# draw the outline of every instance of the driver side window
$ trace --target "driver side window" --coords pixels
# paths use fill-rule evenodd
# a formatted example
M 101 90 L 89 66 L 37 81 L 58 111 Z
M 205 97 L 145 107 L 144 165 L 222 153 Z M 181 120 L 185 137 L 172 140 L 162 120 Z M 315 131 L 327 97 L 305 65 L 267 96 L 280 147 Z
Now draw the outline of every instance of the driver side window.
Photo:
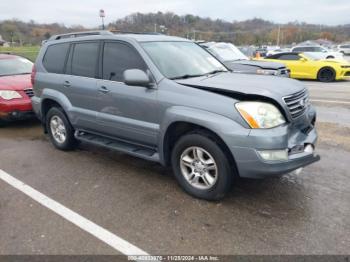
M 126 44 L 121 43 L 117 42 L 106 42 L 104 45 L 103 60 L 103 64 L 102 68 L 103 72 L 103 79 L 115 81 L 120 82 L 124 82 L 123 74 L 125 70 L 132 69 L 138 69 L 146 71 L 147 67 L 145 63 L 139 54 L 131 47 Z

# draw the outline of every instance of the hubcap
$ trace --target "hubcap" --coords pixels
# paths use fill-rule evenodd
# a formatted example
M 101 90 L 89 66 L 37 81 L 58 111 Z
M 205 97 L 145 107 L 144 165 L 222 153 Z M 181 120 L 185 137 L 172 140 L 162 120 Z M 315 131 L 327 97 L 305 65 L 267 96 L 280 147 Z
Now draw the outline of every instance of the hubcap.
M 52 135 L 56 142 L 63 144 L 66 140 L 66 129 L 64 124 L 62 120 L 59 116 L 53 116 L 50 121 L 50 127 Z
M 195 188 L 205 190 L 210 188 L 214 186 L 217 181 L 218 175 L 218 171 L 216 163 L 214 159 L 207 151 L 202 148 L 198 147 L 190 147 L 185 150 L 182 154 L 180 158 L 180 166 L 182 174 L 188 183 Z

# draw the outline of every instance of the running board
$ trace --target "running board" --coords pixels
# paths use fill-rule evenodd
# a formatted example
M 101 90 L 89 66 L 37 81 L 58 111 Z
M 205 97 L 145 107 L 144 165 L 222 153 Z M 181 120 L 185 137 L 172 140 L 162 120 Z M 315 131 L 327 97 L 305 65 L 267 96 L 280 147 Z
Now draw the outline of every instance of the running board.
M 89 143 L 99 146 L 114 150 L 134 156 L 155 162 L 159 162 L 159 156 L 158 152 L 154 149 L 140 145 L 133 144 L 128 142 L 98 135 L 89 133 L 84 131 L 77 130 L 75 133 L 75 138 L 78 140 Z

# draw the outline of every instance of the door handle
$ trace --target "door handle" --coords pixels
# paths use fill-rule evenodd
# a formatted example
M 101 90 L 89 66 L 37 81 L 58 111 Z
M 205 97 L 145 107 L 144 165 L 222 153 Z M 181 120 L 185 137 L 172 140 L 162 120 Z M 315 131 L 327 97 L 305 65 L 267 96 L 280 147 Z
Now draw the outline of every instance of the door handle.
M 72 84 L 68 81 L 64 81 L 64 82 L 63 86 L 66 87 L 70 87 L 71 85 Z
M 100 92 L 105 94 L 110 92 L 110 91 L 107 87 L 103 86 L 102 85 L 99 89 L 99 93 Z

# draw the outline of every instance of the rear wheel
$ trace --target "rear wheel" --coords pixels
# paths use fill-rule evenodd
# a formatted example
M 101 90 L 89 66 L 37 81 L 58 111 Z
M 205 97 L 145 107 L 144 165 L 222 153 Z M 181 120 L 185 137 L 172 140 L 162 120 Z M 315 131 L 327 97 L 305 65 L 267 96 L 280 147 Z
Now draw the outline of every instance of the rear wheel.
M 57 148 L 65 151 L 74 149 L 77 145 L 77 141 L 74 136 L 74 130 L 64 112 L 61 108 L 53 107 L 48 112 L 46 116 L 46 127 L 48 131 L 49 137 L 53 145 Z
M 1 120 L 0 121 L 0 128 L 5 126 L 5 122 Z
M 334 81 L 336 76 L 335 71 L 331 68 L 327 67 L 319 70 L 318 74 L 317 79 L 322 82 L 332 82 Z
M 210 200 L 218 200 L 223 198 L 229 191 L 232 185 L 232 180 L 234 176 L 228 159 L 221 147 L 217 144 L 215 140 L 211 138 L 205 133 L 189 133 L 191 134 L 185 135 L 178 140 L 172 152 L 172 165 L 175 176 L 178 182 L 186 192 L 195 197 Z

